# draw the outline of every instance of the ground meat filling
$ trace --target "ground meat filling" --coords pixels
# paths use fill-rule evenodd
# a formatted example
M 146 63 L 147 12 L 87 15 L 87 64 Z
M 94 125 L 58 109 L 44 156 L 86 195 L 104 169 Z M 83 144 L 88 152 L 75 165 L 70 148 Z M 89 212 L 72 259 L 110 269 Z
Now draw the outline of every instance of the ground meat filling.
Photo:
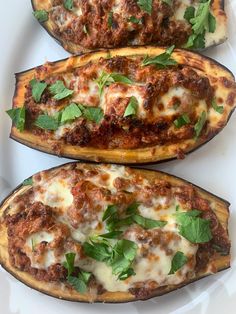
M 115 57 L 111 59 L 105 59 L 101 58 L 97 64 L 90 63 L 82 67 L 73 70 L 73 72 L 54 76 L 45 79 L 47 84 L 52 84 L 59 80 L 63 81 L 67 87 L 74 90 L 74 94 L 72 98 L 65 99 L 58 101 L 52 98 L 48 88 L 43 93 L 40 104 L 36 103 L 32 96 L 32 88 L 28 85 L 25 97 L 25 105 L 27 113 L 27 122 L 26 127 L 30 129 L 45 140 L 53 141 L 55 137 L 58 145 L 68 144 L 81 147 L 133 149 L 158 145 L 175 144 L 185 140 L 194 138 L 195 134 L 194 127 L 198 120 L 200 113 L 196 110 L 200 101 L 205 102 L 206 112 L 211 106 L 214 92 L 208 78 L 201 76 L 194 70 L 186 66 L 169 67 L 165 69 L 158 69 L 155 65 L 141 66 L 142 58 Z M 34 123 L 38 116 L 46 113 L 51 116 L 71 103 L 81 103 L 86 106 L 101 108 L 104 115 L 99 123 L 92 122 L 82 116 L 65 126 L 62 132 L 55 132 L 36 127 Z M 100 98 L 95 80 L 101 75 L 101 71 L 108 73 L 120 73 L 133 81 L 132 85 L 116 82 L 105 88 Z M 137 114 L 128 116 L 123 115 L 129 104 L 130 100 L 133 95 L 139 99 Z M 179 128 L 175 127 L 174 121 L 184 114 L 189 116 L 190 122 Z M 182 95 L 174 96 L 165 105 L 163 99 L 169 93 L 177 93 L 181 90 Z M 207 121 L 202 131 L 201 137 L 207 137 Z M 44 67 L 39 67 L 38 72 L 44 71 Z
M 123 0 L 117 1 L 113 0 L 109 1 L 97 0 L 95 1 L 74 1 L 74 8 L 70 11 L 65 9 L 63 5 L 63 1 L 57 1 L 53 3 L 53 7 L 50 13 L 50 19 L 53 23 L 53 32 L 64 41 L 76 44 L 88 49 L 116 47 L 125 46 L 130 44 L 135 45 L 142 45 L 155 43 L 161 45 L 169 45 L 173 44 L 180 46 L 186 42 L 191 32 L 191 26 L 186 22 L 175 19 L 174 13 L 178 6 L 177 0 L 170 5 L 160 0 L 154 0 L 152 3 L 152 14 L 150 15 L 139 7 L 136 0 Z M 132 17 L 137 19 L 136 23 L 132 21 Z

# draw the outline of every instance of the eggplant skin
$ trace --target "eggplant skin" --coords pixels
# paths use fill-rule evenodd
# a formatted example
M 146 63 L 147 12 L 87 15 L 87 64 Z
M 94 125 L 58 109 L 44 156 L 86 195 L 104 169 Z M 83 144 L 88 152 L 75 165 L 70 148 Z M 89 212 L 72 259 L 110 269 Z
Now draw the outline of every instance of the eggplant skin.
M 224 4 L 225 4 L 224 0 L 212 0 L 211 9 L 216 19 L 217 27 L 216 32 L 213 34 L 213 38 L 211 38 L 209 44 L 206 44 L 206 48 L 197 50 L 203 50 L 221 44 L 227 40 L 227 19 L 226 14 L 224 10 Z M 93 49 L 89 49 L 81 45 L 73 43 L 72 41 L 66 41 L 56 34 L 54 29 L 55 27 L 53 22 L 49 18 L 48 22 L 40 23 L 41 25 L 51 37 L 55 39 L 64 49 L 73 54 L 80 54 L 92 51 Z M 39 10 L 44 10 L 48 11 L 51 9 L 52 5 L 50 0 L 31 0 L 32 7 L 34 11 Z M 94 49 L 114 48 L 112 47 L 106 47 L 101 46 Z M 130 44 L 127 46 L 139 46 L 134 44 Z M 154 45 L 158 45 L 158 43 L 153 42 Z M 118 47 L 125 47 L 122 45 Z
M 205 144 L 220 132 L 226 125 L 236 106 L 236 86 L 233 74 L 224 66 L 209 58 L 196 53 L 181 49 L 175 49 L 172 56 L 180 65 L 187 65 L 208 78 L 217 93 L 217 97 L 221 97 L 224 108 L 223 114 L 221 114 L 219 122 L 211 128 L 209 133 L 204 137 L 194 138 L 183 141 L 177 144 L 159 145 L 150 147 L 134 149 L 99 149 L 91 147 L 82 147 L 66 144 L 62 144 L 59 152 L 54 150 L 51 143 L 45 141 L 28 130 L 21 132 L 14 126 L 12 126 L 10 137 L 15 140 L 27 146 L 43 152 L 62 157 L 89 161 L 114 163 L 121 164 L 146 164 L 157 163 L 174 159 L 179 158 L 179 150 L 182 154 L 181 158 Z M 166 47 L 157 47 L 148 46 L 144 47 L 131 47 L 93 52 L 79 56 L 70 57 L 70 58 L 54 62 L 50 62 L 45 65 L 46 71 L 36 71 L 41 68 L 36 68 L 16 74 L 16 87 L 13 102 L 13 108 L 22 107 L 25 101 L 26 84 L 37 75 L 42 80 L 55 73 L 65 72 L 78 67 L 88 64 L 90 62 L 95 62 L 101 58 L 106 58 L 109 52 L 109 57 L 124 56 L 131 57 L 148 55 L 153 56 L 161 54 L 165 51 Z
M 213 266 L 216 272 L 218 272 L 230 268 L 230 254 L 222 256 L 217 252 L 209 263 L 206 271 L 197 273 L 195 277 L 178 285 L 172 285 L 160 287 L 144 298 L 139 298 L 128 292 L 105 292 L 102 294 L 95 297 L 88 294 L 81 294 L 73 289 L 70 289 L 58 283 L 50 283 L 42 281 L 38 281 L 31 275 L 15 268 L 10 264 L 8 252 L 8 243 L 7 228 L 3 221 L 4 215 L 12 199 L 18 195 L 27 191 L 31 187 L 27 186 L 19 185 L 16 189 L 5 198 L 0 205 L 0 265 L 13 276 L 27 286 L 47 295 L 60 299 L 69 301 L 91 303 L 95 302 L 110 303 L 122 303 L 141 300 L 146 300 L 154 297 L 163 295 L 180 288 L 190 283 L 212 274 L 212 273 L 209 269 Z M 231 205 L 226 201 L 187 181 L 160 171 L 143 169 L 133 169 L 136 173 L 142 175 L 145 179 L 150 180 L 157 179 L 166 181 L 176 186 L 185 184 L 193 186 L 200 195 L 210 202 L 214 202 L 215 206 L 214 212 L 224 229 L 228 232 L 229 206 Z M 67 165 L 62 165 L 49 169 L 50 170 L 58 169 Z M 69 163 L 68 165 L 75 163 Z

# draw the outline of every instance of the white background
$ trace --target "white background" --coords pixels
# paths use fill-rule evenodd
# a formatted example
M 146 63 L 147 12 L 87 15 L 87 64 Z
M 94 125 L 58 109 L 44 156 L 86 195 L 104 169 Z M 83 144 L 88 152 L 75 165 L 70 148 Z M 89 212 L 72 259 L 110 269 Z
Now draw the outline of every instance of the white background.
M 147 301 L 119 305 L 99 304 L 87 304 L 73 303 L 57 300 L 30 289 L 17 281 L 0 268 L 0 314 L 66 314 L 82 313 L 87 314 L 95 313 L 110 314 L 129 313 L 162 314 L 177 313 L 200 314 L 220 314 L 224 313 L 231 314 L 236 313 L 236 288 L 235 249 L 236 227 L 235 223 L 236 213 L 236 112 L 225 129 L 214 139 L 202 148 L 188 156 L 184 161 L 175 161 L 151 167 L 180 176 L 230 201 L 231 205 L 230 234 L 232 241 L 232 268 L 219 274 L 203 279 L 184 288 L 164 296 Z M 1 15 L 0 22 L 0 103 L 1 107 L 0 114 L 0 200 L 17 185 L 35 172 L 66 162 L 67 160 L 44 154 L 25 147 L 9 139 L 10 121 L 4 111 L 10 108 L 14 89 L 14 73 L 30 68 L 43 63 L 47 60 L 52 61 L 67 57 L 68 55 L 42 28 L 33 18 L 30 0 L 14 0 L 8 1 L 0 0 Z M 228 41 L 220 46 L 208 50 L 206 54 L 227 66 L 236 76 L 236 0 L 226 1 L 226 9 L 229 19 Z

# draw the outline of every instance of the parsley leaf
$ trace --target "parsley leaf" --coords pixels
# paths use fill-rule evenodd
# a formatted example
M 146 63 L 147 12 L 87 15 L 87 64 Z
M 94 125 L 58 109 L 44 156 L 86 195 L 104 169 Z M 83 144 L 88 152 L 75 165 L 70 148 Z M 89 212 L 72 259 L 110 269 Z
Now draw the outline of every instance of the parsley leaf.
M 68 276 L 67 280 L 70 285 L 76 290 L 81 293 L 85 293 L 87 291 L 87 287 L 86 283 L 82 280 L 76 277 L 72 276 Z
M 99 90 L 99 94 L 101 97 L 104 87 L 106 86 L 110 86 L 112 83 L 119 82 L 126 84 L 132 84 L 132 81 L 127 77 L 121 74 L 117 73 L 110 73 L 102 72 L 101 75 L 94 81 L 97 83 Z
M 209 242 L 212 238 L 212 236 L 210 226 L 210 221 L 202 218 L 198 217 L 201 212 L 197 210 L 182 213 L 178 213 L 176 214 L 177 218 L 177 222 L 179 225 L 179 231 L 180 235 L 181 235 L 189 241 L 193 243 L 202 243 Z
M 117 207 L 116 205 L 108 205 L 107 208 L 103 214 L 102 221 L 104 221 L 116 213 L 117 213 L 118 208 Z
M 33 178 L 31 177 L 29 178 L 24 180 L 22 184 L 24 186 L 26 186 L 31 185 L 32 187 L 33 183 Z
M 165 52 L 155 57 L 150 57 L 146 56 L 142 63 L 143 66 L 146 66 L 152 64 L 156 65 L 159 68 L 164 68 L 168 66 L 172 66 L 177 65 L 177 63 L 173 58 L 172 60 L 171 55 L 175 47 L 174 45 L 168 48 L 167 48 Z
M 71 103 L 69 106 L 65 107 L 66 108 L 62 111 L 61 122 L 61 123 L 65 123 L 71 120 L 73 120 L 81 116 L 82 114 L 81 110 L 79 108 L 76 103 Z
M 173 274 L 181 268 L 187 263 L 188 259 L 182 252 L 178 251 L 174 256 L 171 263 L 171 269 L 169 273 L 170 274 L 168 275 Z
M 129 103 L 128 104 L 124 113 L 124 117 L 130 116 L 131 115 L 135 115 L 137 111 L 138 107 L 138 102 L 136 97 L 134 96 L 133 95 L 130 99 Z
M 152 229 L 158 227 L 163 227 L 168 223 L 165 221 L 155 220 L 147 218 L 145 218 L 137 214 L 132 217 L 134 222 L 135 222 L 139 225 L 145 229 Z
M 32 90 L 32 96 L 36 103 L 39 103 L 42 95 L 45 90 L 47 86 L 47 83 L 38 81 L 39 80 L 34 79 L 30 81 L 30 85 Z
M 139 25 L 143 23 L 142 20 L 142 18 L 139 18 L 141 19 L 134 17 L 136 16 L 132 16 L 128 18 L 128 22 L 134 23 L 135 24 L 139 24 Z
M 37 10 L 33 12 L 33 14 L 37 20 L 41 23 L 43 23 L 47 21 L 48 19 L 48 12 L 44 10 Z
M 173 121 L 175 122 L 173 122 L 176 127 L 179 128 L 180 128 L 185 125 L 190 123 L 190 120 L 188 115 L 186 114 L 184 114 L 182 115 L 175 120 Z
M 184 17 L 189 23 L 191 19 L 194 18 L 195 14 L 195 7 L 191 6 L 190 6 L 188 7 L 187 7 L 184 14 Z
M 205 124 L 207 119 L 207 115 L 205 111 L 204 110 L 201 114 L 201 115 L 198 120 L 194 127 L 194 128 L 196 135 L 197 139 L 199 137 Z
M 54 95 L 53 99 L 59 100 L 63 99 L 73 94 L 74 92 L 75 91 L 66 88 L 62 80 L 57 80 L 54 84 L 49 87 L 50 92 Z
M 104 115 L 104 114 L 102 109 L 98 107 L 90 107 L 79 104 L 79 108 L 82 112 L 83 116 L 87 119 L 98 124 L 99 124 L 102 119 L 103 119 Z
M 63 264 L 63 266 L 67 269 L 68 273 L 68 277 L 71 276 L 71 275 L 74 271 L 74 263 L 76 255 L 77 254 L 70 252 L 72 253 L 69 253 L 65 254 L 66 260 Z
M 126 214 L 137 214 L 137 210 L 140 204 L 135 202 L 131 204 L 127 207 L 126 212 Z
M 26 110 L 24 106 L 20 108 L 14 108 L 6 111 L 6 112 L 10 117 L 12 120 L 13 124 L 21 133 L 24 130 L 25 126 L 25 122 Z
M 73 0 L 64 0 L 63 3 L 64 8 L 68 10 L 72 11 L 73 7 Z
M 42 129 L 44 129 L 54 131 L 58 129 L 59 125 L 59 121 L 55 117 L 47 115 L 48 114 L 42 114 L 44 115 L 39 115 L 34 123 L 36 126 Z
M 216 112 L 221 113 L 219 114 L 223 114 L 224 110 L 224 107 L 222 106 L 218 106 L 215 98 L 214 100 L 213 98 L 212 102 L 212 106 Z
M 137 3 L 140 8 L 141 9 L 146 12 L 150 15 L 152 14 L 152 0 L 138 0 Z
M 92 244 L 88 242 L 84 242 L 83 244 L 83 248 L 86 255 L 98 261 L 105 262 L 109 260 L 111 255 L 111 250 L 108 244 L 104 242 L 93 242 L 92 240 Z
M 137 274 L 135 273 L 133 268 L 129 268 L 125 270 L 120 273 L 118 277 L 119 280 L 125 280 L 129 277 Z
M 99 237 L 107 239 L 115 239 L 119 237 L 123 232 L 121 231 L 113 231 L 108 233 L 102 234 L 100 234 Z

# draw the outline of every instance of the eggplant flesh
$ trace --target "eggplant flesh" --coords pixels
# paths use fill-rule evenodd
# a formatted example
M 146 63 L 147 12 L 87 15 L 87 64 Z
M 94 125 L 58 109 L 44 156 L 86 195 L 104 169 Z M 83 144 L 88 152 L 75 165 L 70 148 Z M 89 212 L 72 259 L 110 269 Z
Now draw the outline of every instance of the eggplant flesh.
M 167 44 L 166 39 L 162 38 L 156 41 L 148 36 L 139 39 L 138 35 L 134 36 L 134 32 L 151 32 L 145 28 L 142 21 L 144 17 L 150 19 L 150 15 L 141 10 L 138 16 L 136 10 L 131 12 L 132 7 L 123 15 L 127 17 L 118 18 L 118 25 L 116 19 L 120 9 L 126 5 L 116 5 L 112 17 L 108 14 L 102 20 L 109 21 L 109 16 L 112 21 L 114 19 L 112 26 L 110 27 L 108 22 L 106 28 L 105 23 L 99 26 L 105 27 L 102 31 L 103 37 L 107 38 L 107 42 L 101 37 L 101 44 L 98 39 L 101 29 L 96 29 L 98 23 L 94 24 L 94 14 L 99 15 L 99 3 L 94 4 L 95 8 L 93 12 L 93 20 L 90 19 L 91 12 L 81 14 L 83 10 L 81 7 L 75 7 L 70 10 L 66 10 L 61 3 L 57 3 L 57 7 L 53 6 L 52 1 L 46 0 L 31 0 L 34 11 L 43 10 L 47 11 L 49 15 L 49 19 L 45 22 L 40 22 L 43 27 L 64 49 L 73 54 L 80 54 L 98 49 L 102 49 L 129 46 L 158 45 L 170 45 L 174 44 L 180 48 L 184 46 L 183 36 L 190 36 L 191 28 L 184 18 L 184 10 L 192 5 L 191 1 L 182 3 L 182 9 L 178 8 L 176 14 L 177 18 L 173 20 L 177 22 L 172 32 L 176 32 L 176 36 L 170 33 L 170 37 Z M 205 39 L 205 48 L 195 48 L 198 50 L 204 49 L 221 44 L 227 39 L 227 18 L 224 9 L 224 0 L 213 0 L 211 3 L 211 12 L 214 16 L 216 20 L 216 28 L 214 32 L 206 32 Z M 61 21 L 58 17 L 53 19 L 51 17 L 56 12 L 61 12 L 61 15 L 68 18 L 67 22 L 69 26 L 71 19 L 82 19 L 78 23 L 76 31 L 83 34 L 79 40 L 70 36 L 68 38 L 64 36 L 69 33 L 70 29 L 66 32 L 65 25 L 63 26 Z M 121 28 L 119 31 L 120 34 L 129 34 L 121 40 L 117 39 L 111 42 L 111 38 L 115 32 L 117 26 L 120 26 L 121 21 L 127 29 Z M 130 15 L 136 18 L 135 16 L 139 17 L 135 22 L 125 26 L 127 19 L 128 23 Z M 178 27 L 179 19 L 185 26 Z M 148 20 L 147 24 L 152 25 L 153 21 Z M 140 13 L 145 15 L 140 19 Z M 155 28 L 150 31 L 155 32 Z M 189 29 L 186 31 L 187 24 Z M 161 24 L 164 24 L 165 18 Z M 113 12 L 111 7 L 110 12 Z M 153 18 L 155 22 L 155 17 L 151 17 Z M 167 29 L 170 27 L 168 24 Z M 74 31 L 72 26 L 72 32 Z
M 20 185 L 3 201 L 0 207 L 0 263 L 4 269 L 17 279 L 26 285 L 47 295 L 64 300 L 82 302 L 97 302 L 120 303 L 132 301 L 143 300 L 162 295 L 174 290 L 178 289 L 192 282 L 230 267 L 230 253 L 225 254 L 215 253 L 208 262 L 204 270 L 195 273 L 190 279 L 175 285 L 168 285 L 157 288 L 147 295 L 143 296 L 136 296 L 129 292 L 124 292 L 120 291 L 114 292 L 105 291 L 100 294 L 95 296 L 89 293 L 82 294 L 60 282 L 47 282 L 38 280 L 30 274 L 24 271 L 13 267 L 10 261 L 8 250 L 8 232 L 5 218 L 11 211 L 11 205 L 14 199 L 30 190 L 31 186 Z M 182 179 L 162 172 L 150 170 L 131 168 L 132 173 L 150 182 L 164 181 L 173 186 L 178 187 L 185 186 L 192 187 L 201 198 L 213 204 L 212 209 L 227 236 L 228 233 L 229 203 L 222 199 Z M 70 164 L 59 166 L 40 173 L 33 176 L 34 179 L 43 173 L 49 178 L 51 174 L 61 169 L 72 168 L 76 168 L 76 163 L 70 163 Z M 78 164 L 80 169 L 90 169 L 97 170 L 99 166 L 91 164 Z
M 204 78 L 205 77 L 209 80 L 211 87 L 214 91 L 214 97 L 218 100 L 217 107 L 223 107 L 223 112 L 219 113 L 208 106 L 208 110 L 206 135 L 184 139 L 176 143 L 169 143 L 162 145 L 153 145 L 137 148 L 99 148 L 87 146 L 73 145 L 65 142 L 61 143 L 58 140 L 48 141 L 26 128 L 23 132 L 19 131 L 13 124 L 12 127 L 10 137 L 15 140 L 29 147 L 51 154 L 64 157 L 99 162 L 108 162 L 124 164 L 140 164 L 155 163 L 170 160 L 177 158 L 184 158 L 185 155 L 195 150 L 210 140 L 222 130 L 226 125 L 236 105 L 236 87 L 234 77 L 230 71 L 218 63 L 211 59 L 189 51 L 179 49 L 175 49 L 171 56 L 180 66 L 185 66 L 192 69 Z M 13 102 L 13 109 L 21 108 L 25 102 L 26 98 L 27 86 L 32 79 L 36 78 L 42 81 L 54 75 L 60 75 L 90 64 L 96 64 L 101 58 L 105 59 L 109 56 L 111 62 L 116 59 L 121 57 L 132 58 L 142 58 L 147 55 L 153 57 L 165 52 L 167 48 L 157 47 L 131 47 L 100 51 L 73 57 L 60 61 L 47 63 L 43 66 L 39 67 L 20 73 L 16 74 L 16 87 Z M 60 150 L 54 148 L 60 144 Z

